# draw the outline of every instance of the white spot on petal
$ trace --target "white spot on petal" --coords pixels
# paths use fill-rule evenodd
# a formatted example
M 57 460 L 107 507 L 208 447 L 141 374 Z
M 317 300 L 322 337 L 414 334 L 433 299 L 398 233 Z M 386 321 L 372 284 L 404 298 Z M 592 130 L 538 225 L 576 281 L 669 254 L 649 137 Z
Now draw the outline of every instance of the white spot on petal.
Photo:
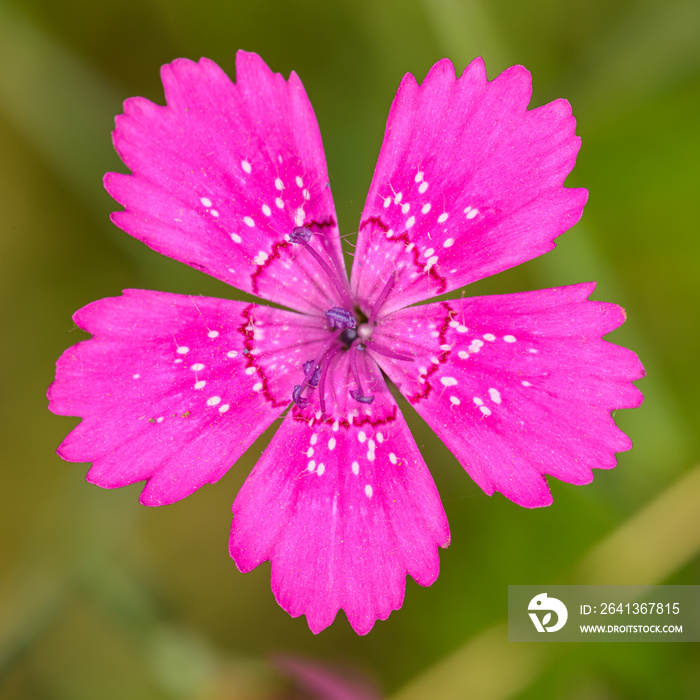
M 406 228 L 408 229 L 412 227 L 415 223 L 415 218 L 416 217 L 412 216 L 406 221 Z
M 253 227 L 255 224 L 254 220 L 250 217 L 249 216 L 245 216 L 243 220 L 246 225 L 250 227 Z
M 428 260 L 426 264 L 423 269 L 424 269 L 424 272 L 428 272 L 433 265 L 438 261 L 438 256 L 432 255 Z
M 317 473 L 318 476 L 322 476 L 325 470 L 325 465 L 322 463 L 318 464 Z
M 390 197 L 386 197 L 383 204 L 384 208 L 388 208 L 389 207 L 391 203 L 391 199 Z
M 493 388 L 489 388 L 488 391 L 490 397 L 493 402 L 499 405 L 502 401 L 500 393 L 497 389 Z
M 213 406 L 217 405 L 221 402 L 221 398 L 218 396 L 214 396 L 209 398 L 206 402 L 208 406 Z
M 460 405 L 461 401 L 460 400 L 457 396 L 450 396 L 450 402 L 454 405 Z
M 271 211 L 270 207 L 266 204 L 263 204 L 262 206 L 262 210 L 265 216 L 269 216 L 271 215 Z
M 454 386 L 458 384 L 458 380 L 453 377 L 445 376 L 443 376 L 440 380 L 443 385 L 446 386 Z
M 447 212 L 443 212 L 437 219 L 438 223 L 443 223 L 447 220 L 449 216 Z
M 211 207 L 212 205 L 212 201 L 208 198 L 204 197 L 200 199 L 200 201 L 204 207 Z
M 336 446 L 336 439 L 334 438 L 330 438 L 328 442 L 328 449 L 332 451 Z
M 356 461 L 354 461 L 351 466 L 352 470 L 352 472 L 356 475 L 360 474 L 359 473 L 359 463 Z
M 242 239 L 236 232 L 230 234 L 231 239 L 236 243 L 241 243 Z
M 227 412 L 228 411 L 230 407 L 228 404 L 224 404 L 219 408 L 219 412 L 222 414 Z
M 414 179 L 416 183 L 420 182 L 423 180 L 424 174 L 422 171 L 418 171 L 416 174 Z
M 283 209 L 284 207 L 284 203 L 282 199 L 278 197 L 278 198 L 275 199 L 275 204 L 279 209 Z
M 503 337 L 503 339 L 505 342 L 512 343 L 516 342 L 516 338 L 514 336 L 510 335 L 507 335 Z
M 198 390 L 203 388 L 206 384 L 206 381 L 204 380 L 200 380 L 195 383 L 194 388 Z
M 443 244 L 443 247 L 448 248 L 452 246 L 454 244 L 455 240 L 454 238 L 449 238 L 445 240 Z
M 301 177 L 300 176 L 296 176 L 295 181 L 297 185 L 299 188 L 303 188 L 303 181 Z
M 227 357 L 230 358 L 234 358 L 238 356 L 238 352 L 236 351 L 230 351 L 227 353 Z
M 284 187 L 282 180 L 280 178 L 276 178 L 274 183 L 276 188 L 277 189 L 281 191 Z
M 471 209 L 466 215 L 466 219 L 471 219 L 475 218 L 478 214 L 479 213 L 477 209 Z
M 419 189 L 418 187 L 420 193 L 424 193 L 427 189 L 428 187 L 428 183 L 424 181 L 423 181 L 419 187 Z
M 488 407 L 484 406 L 480 406 L 479 409 L 482 413 L 483 415 L 487 416 L 491 415 L 492 412 L 491 411 Z
M 190 369 L 196 372 L 200 371 L 204 369 L 205 365 L 201 363 L 196 363 L 192 365 L 191 365 Z
M 423 214 L 427 214 L 431 209 L 431 204 L 429 203 L 427 203 L 422 206 L 421 211 Z
M 473 397 L 473 401 L 477 406 L 481 406 L 483 405 L 483 401 L 481 398 L 477 397 Z
M 368 498 L 371 498 L 373 494 L 373 489 L 371 485 L 367 484 L 365 487 L 365 493 Z
M 391 452 L 389 456 L 389 461 L 390 459 L 391 464 L 396 465 L 397 463 L 397 458 L 395 454 L 396 453 Z
M 490 342 L 491 342 L 495 341 L 496 337 L 495 335 L 488 333 L 482 336 L 484 339 Z
M 366 441 L 367 437 L 365 432 L 364 431 L 360 431 L 357 437 L 360 443 L 364 443 Z
M 241 161 L 241 166 L 244 171 L 249 174 L 251 173 L 252 169 L 251 164 L 246 160 Z
M 521 382 L 522 386 L 526 387 L 530 387 L 533 385 L 529 382 L 527 381 L 523 381 Z
M 253 391 L 258 392 L 262 389 L 263 385 L 260 381 L 253 386 Z
M 189 347 L 185 346 L 181 346 L 177 347 L 176 352 L 179 354 L 187 354 L 189 351 Z
M 219 336 L 219 332 L 215 330 L 210 330 L 208 333 L 208 337 L 211 338 L 215 338 Z

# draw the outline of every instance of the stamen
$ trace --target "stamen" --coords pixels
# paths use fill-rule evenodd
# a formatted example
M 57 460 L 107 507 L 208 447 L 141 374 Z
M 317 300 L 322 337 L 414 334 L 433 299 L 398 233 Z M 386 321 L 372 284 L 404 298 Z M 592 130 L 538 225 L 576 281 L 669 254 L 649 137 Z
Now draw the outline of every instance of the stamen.
M 325 394 L 325 385 L 328 367 L 330 363 L 332 355 L 329 352 L 324 359 L 320 374 L 319 395 L 319 401 L 322 414 L 325 418 L 326 413 Z
M 321 366 L 315 365 L 313 361 L 309 360 L 302 365 L 302 369 L 307 377 L 310 373 L 312 377 L 305 379 L 311 387 L 316 387 L 318 386 L 321 374 Z
M 344 285 L 340 278 L 327 262 L 322 258 L 320 254 L 311 247 L 309 243 L 313 234 L 310 230 L 304 227 L 296 227 L 290 235 L 290 241 L 304 246 L 307 250 L 321 266 L 328 275 L 339 293 L 344 304 L 348 307 L 352 307 L 350 296 L 347 287 L 347 280 Z
M 297 243 L 300 242 L 304 242 L 308 243 L 312 237 L 312 233 L 309 229 L 302 227 L 298 227 L 293 230 L 289 237 L 291 242 Z
M 394 269 L 391 274 L 382 291 L 376 301 L 370 313 L 367 323 L 371 326 L 376 318 L 377 315 L 394 286 L 396 282 L 397 274 Z
M 351 370 L 358 389 L 350 390 L 351 397 L 360 403 L 371 404 L 374 399 L 374 395 L 365 395 L 363 389 L 361 382 L 360 375 L 358 370 L 356 353 L 361 351 L 359 344 L 350 349 L 350 362 Z
M 301 385 L 295 385 L 293 389 L 292 396 L 293 401 L 298 407 L 302 409 L 308 406 L 309 402 L 301 396 L 303 390 Z
M 334 307 L 325 312 L 325 314 L 332 329 L 355 329 L 357 324 L 354 315 L 345 309 L 340 307 Z
M 374 338 L 366 341 L 368 348 L 378 353 L 397 360 L 408 361 L 413 361 L 414 357 L 401 354 L 394 351 L 385 345 L 378 343 Z
M 373 402 L 375 397 L 373 395 L 367 396 L 362 395 L 362 392 L 358 390 L 350 390 L 350 394 L 352 398 L 361 403 L 370 404 Z

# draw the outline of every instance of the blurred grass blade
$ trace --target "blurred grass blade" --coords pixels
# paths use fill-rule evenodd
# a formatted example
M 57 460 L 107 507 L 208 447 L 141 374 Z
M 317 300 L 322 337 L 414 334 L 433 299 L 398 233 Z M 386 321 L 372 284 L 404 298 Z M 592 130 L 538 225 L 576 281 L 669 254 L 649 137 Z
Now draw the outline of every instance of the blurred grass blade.
M 505 700 L 516 695 L 538 677 L 556 650 L 556 646 L 549 644 L 513 644 L 507 642 L 507 625 L 503 623 L 492 626 L 481 633 L 433 666 L 407 686 L 392 696 L 391 700 L 465 700 Z
M 580 584 L 659 584 L 700 552 L 700 465 L 684 475 L 665 491 L 592 549 L 573 570 L 566 580 Z M 392 696 L 392 700 L 422 700 L 429 697 L 433 700 L 507 700 L 524 691 L 545 669 L 556 654 L 565 653 L 561 645 L 508 643 L 507 624 L 500 623 L 486 630 L 437 663 Z
M 700 465 L 684 475 L 653 501 L 598 544 L 584 557 L 567 578 L 578 584 L 627 584 L 650 585 L 664 581 L 696 555 L 700 550 Z
M 120 111 L 121 101 L 104 80 L 66 49 L 55 42 L 21 15 L 0 0 L 0 86 L 0 113 L 31 144 L 59 178 L 90 208 L 97 208 L 102 194 L 102 175 L 114 161 L 109 137 L 115 114 Z

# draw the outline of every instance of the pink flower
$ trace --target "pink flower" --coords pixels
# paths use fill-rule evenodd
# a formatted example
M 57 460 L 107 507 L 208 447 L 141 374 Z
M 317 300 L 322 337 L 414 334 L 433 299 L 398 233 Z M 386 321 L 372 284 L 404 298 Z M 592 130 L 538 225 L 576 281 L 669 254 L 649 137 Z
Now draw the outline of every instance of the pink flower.
M 105 188 L 125 209 L 111 215 L 116 225 L 156 250 L 291 311 L 251 303 L 137 290 L 89 304 L 74 315 L 75 322 L 94 336 L 63 353 L 49 395 L 54 413 L 84 418 L 58 449 L 64 460 L 93 463 L 87 481 L 110 489 L 146 480 L 140 501 L 147 506 L 174 503 L 205 484 L 216 482 L 268 426 L 292 406 L 234 502 L 229 554 L 243 573 L 270 559 L 273 595 L 292 616 L 306 615 L 311 631 L 320 632 L 343 610 L 360 635 L 402 605 L 406 573 L 426 587 L 439 575 L 438 548 L 449 545 L 448 524 L 433 480 L 381 372 L 386 374 L 488 495 L 496 491 L 529 508 L 552 503 L 545 475 L 575 484 L 590 483 L 593 468 L 613 468 L 616 453 L 631 448 L 630 440 L 613 424 L 611 410 L 640 405 L 641 393 L 630 383 L 644 374 L 635 354 L 600 339 L 625 321 L 621 307 L 587 300 L 594 283 L 494 297 L 462 298 L 409 307 L 552 250 L 555 238 L 579 221 L 588 192 L 562 187 L 580 146 L 569 104 L 562 99 L 529 111 L 530 73 L 516 65 L 488 83 L 482 60 L 474 59 L 458 80 L 448 59 L 436 63 L 420 87 L 409 73 L 399 87 L 360 224 L 351 277 L 348 283 L 319 130 L 304 88 L 294 72 L 287 82 L 254 54 L 238 52 L 236 85 L 210 60 L 177 60 L 161 69 L 167 106 L 132 97 L 116 121 L 114 145 L 133 175 L 107 174 Z

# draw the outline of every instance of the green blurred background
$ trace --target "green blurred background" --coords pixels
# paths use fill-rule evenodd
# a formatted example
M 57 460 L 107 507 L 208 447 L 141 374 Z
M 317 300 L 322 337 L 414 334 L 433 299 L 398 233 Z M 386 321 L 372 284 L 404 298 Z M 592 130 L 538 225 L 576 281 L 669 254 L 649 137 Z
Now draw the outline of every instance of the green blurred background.
M 356 668 L 374 678 L 388 697 L 412 698 L 700 698 L 700 655 L 695 644 L 507 644 L 504 630 L 508 583 L 700 583 L 699 357 L 700 243 L 697 221 L 700 147 L 700 4 L 693 0 L 446 0 L 264 1 L 106 0 L 0 0 L 0 270 L 2 346 L 0 561 L 0 697 L 13 699 L 270 698 L 285 689 L 267 661 L 270 652 L 287 651 Z M 509 292 L 597 279 L 595 298 L 622 303 L 629 321 L 609 339 L 635 349 L 647 368 L 644 407 L 615 416 L 636 445 L 613 472 L 598 472 L 593 485 L 576 487 L 550 480 L 555 505 L 534 512 L 480 492 L 434 435 L 408 410 L 408 418 L 436 479 L 451 526 L 453 545 L 441 554 L 442 572 L 429 590 L 409 582 L 404 607 L 359 639 L 342 616 L 318 638 L 278 608 L 270 591 L 268 565 L 242 576 L 226 553 L 231 501 L 269 436 L 263 436 L 221 481 L 172 506 L 150 509 L 137 505 L 138 486 L 106 492 L 83 481 L 86 466 L 63 463 L 54 449 L 77 421 L 48 414 L 44 395 L 59 353 L 85 336 L 70 321 L 76 308 L 129 286 L 231 298 L 236 291 L 147 249 L 109 224 L 113 203 L 101 187 L 105 170 L 124 170 L 111 146 L 110 131 L 123 99 L 138 94 L 163 102 L 158 66 L 179 56 L 212 58 L 233 76 L 236 49 L 256 50 L 276 72 L 300 74 L 320 121 L 342 233 L 355 231 L 378 151 L 391 99 L 404 71 L 422 79 L 435 60 L 448 55 L 460 71 L 474 56 L 483 55 L 491 79 L 512 63 L 523 63 L 533 73 L 533 106 L 565 96 L 572 104 L 584 145 L 568 185 L 588 187 L 591 195 L 581 223 L 562 237 L 555 252 L 467 289 L 467 294 Z

